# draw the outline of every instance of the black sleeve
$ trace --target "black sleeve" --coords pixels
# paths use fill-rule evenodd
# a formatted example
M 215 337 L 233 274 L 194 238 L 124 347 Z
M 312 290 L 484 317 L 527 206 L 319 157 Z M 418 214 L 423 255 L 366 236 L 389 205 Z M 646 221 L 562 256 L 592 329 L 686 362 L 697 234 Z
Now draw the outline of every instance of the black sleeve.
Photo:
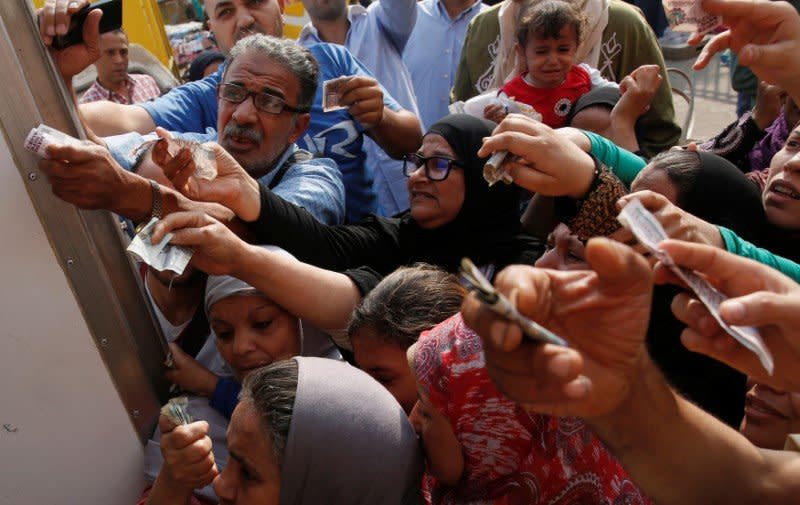
M 259 243 L 275 245 L 285 249 L 301 261 L 323 268 L 336 271 L 341 271 L 366 265 L 380 272 L 387 273 L 395 269 L 401 262 L 399 243 L 399 220 L 379 218 L 371 216 L 355 224 L 349 225 L 331 226 L 320 223 L 314 216 L 304 209 L 280 198 L 263 185 L 260 185 L 261 211 L 257 220 L 249 225 Z
M 358 268 L 348 270 L 343 273 L 353 281 L 360 293 L 362 297 L 366 296 L 370 291 L 376 287 L 378 283 L 382 280 L 383 276 L 371 268 L 363 266 Z

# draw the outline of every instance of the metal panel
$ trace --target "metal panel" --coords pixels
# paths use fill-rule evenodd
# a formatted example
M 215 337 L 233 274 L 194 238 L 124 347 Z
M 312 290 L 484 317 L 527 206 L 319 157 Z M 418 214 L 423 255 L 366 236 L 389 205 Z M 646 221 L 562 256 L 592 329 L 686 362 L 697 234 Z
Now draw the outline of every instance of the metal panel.
M 165 355 L 151 309 L 143 300 L 141 283 L 122 245 L 122 236 L 116 218 L 106 211 L 80 211 L 53 196 L 49 185 L 37 168 L 37 158 L 23 149 L 24 139 L 30 129 L 42 122 L 77 137 L 82 136 L 77 125 L 75 111 L 58 74 L 38 36 L 29 0 L 3 0 L 0 4 L 0 66 L 4 71 L 0 79 L 5 92 L 0 95 L 0 123 L 7 143 L 55 254 L 59 261 L 120 397 L 141 440 L 148 438 L 157 419 L 160 398 L 166 398 L 167 386 L 162 376 Z M 33 307 L 29 317 L 37 317 Z

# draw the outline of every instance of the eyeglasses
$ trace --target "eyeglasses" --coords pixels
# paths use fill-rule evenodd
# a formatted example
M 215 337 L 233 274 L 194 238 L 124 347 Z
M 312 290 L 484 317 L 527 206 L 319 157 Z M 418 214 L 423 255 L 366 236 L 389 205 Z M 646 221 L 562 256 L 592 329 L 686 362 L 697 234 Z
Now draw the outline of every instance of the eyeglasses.
M 415 172 L 424 165 L 425 176 L 432 181 L 440 181 L 447 178 L 453 165 L 460 167 L 464 166 L 456 160 L 440 156 L 424 157 L 416 153 L 412 153 L 404 156 L 403 172 L 406 177 L 410 177 Z
M 296 113 L 305 113 L 310 111 L 305 108 L 297 108 L 287 105 L 284 99 L 277 96 L 264 92 L 253 92 L 238 84 L 227 83 L 219 84 L 217 89 L 218 97 L 232 103 L 240 104 L 252 95 L 255 108 L 261 111 L 275 115 L 279 114 L 284 110 Z

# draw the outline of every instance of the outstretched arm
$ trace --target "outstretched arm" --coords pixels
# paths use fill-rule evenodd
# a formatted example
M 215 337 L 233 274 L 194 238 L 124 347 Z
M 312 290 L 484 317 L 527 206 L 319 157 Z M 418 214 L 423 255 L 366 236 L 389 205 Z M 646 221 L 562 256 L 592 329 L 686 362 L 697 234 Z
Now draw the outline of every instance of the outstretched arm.
M 349 79 L 342 87 L 342 94 L 341 103 L 348 106 L 348 111 L 365 129 L 367 134 L 388 154 L 392 157 L 398 159 L 405 154 L 416 151 L 421 143 L 422 132 L 419 118 L 410 112 L 399 108 L 394 110 L 386 105 L 383 90 L 378 81 L 371 77 L 364 75 L 358 75 Z
M 497 290 L 516 298 L 519 310 L 569 341 L 569 348 L 537 344 L 524 340 L 518 326 L 487 310 L 473 297 L 466 298 L 462 311 L 465 322 L 482 336 L 488 372 L 499 389 L 531 410 L 556 415 L 582 416 L 615 455 L 644 492 L 657 503 L 670 504 L 743 503 L 794 503 L 800 488 L 800 459 L 796 455 L 757 449 L 742 436 L 674 393 L 647 354 L 644 341 L 649 315 L 652 275 L 645 260 L 628 247 L 603 239 L 591 239 L 585 251 L 591 272 L 559 272 L 520 266 L 509 267 L 497 276 Z M 714 274 L 719 270 L 701 267 L 707 259 L 684 257 L 674 245 L 668 247 L 676 262 Z M 725 253 L 706 247 L 712 255 Z M 702 247 L 688 244 L 691 249 Z
M 291 313 L 323 329 L 341 329 L 347 327 L 352 311 L 361 298 L 361 294 L 351 279 L 346 275 L 316 267 L 279 253 L 245 243 L 219 222 L 202 213 L 176 213 L 168 216 L 157 224 L 153 236 L 153 241 L 158 243 L 168 231 L 175 232 L 170 243 L 193 247 L 192 264 L 205 272 L 215 275 L 232 275 L 246 282 L 266 295 Z

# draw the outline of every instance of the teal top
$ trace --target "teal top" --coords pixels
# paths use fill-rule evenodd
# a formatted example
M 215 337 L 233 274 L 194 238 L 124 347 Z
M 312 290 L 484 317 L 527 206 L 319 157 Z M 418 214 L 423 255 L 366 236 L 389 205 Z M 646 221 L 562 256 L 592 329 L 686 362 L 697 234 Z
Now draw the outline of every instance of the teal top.
M 800 265 L 786 258 L 776 255 L 765 249 L 757 247 L 741 238 L 732 231 L 719 225 L 718 227 L 727 251 L 743 257 L 749 258 L 771 267 L 777 270 L 791 278 L 797 282 L 800 282 Z
M 591 146 L 591 154 L 605 165 L 610 168 L 615 175 L 629 188 L 636 175 L 646 166 L 646 161 L 639 156 L 617 145 L 612 141 L 600 135 L 593 132 L 580 130 L 590 140 Z
M 581 130 L 591 142 L 591 154 L 612 170 L 615 175 L 628 187 L 636 176 L 644 167 L 647 163 L 642 158 L 616 145 L 612 141 L 593 132 Z M 790 277 L 797 282 L 800 282 L 800 264 L 786 258 L 777 255 L 765 249 L 757 247 L 741 238 L 735 232 L 719 225 L 718 227 L 727 251 L 740 256 L 754 260 L 771 267 Z

